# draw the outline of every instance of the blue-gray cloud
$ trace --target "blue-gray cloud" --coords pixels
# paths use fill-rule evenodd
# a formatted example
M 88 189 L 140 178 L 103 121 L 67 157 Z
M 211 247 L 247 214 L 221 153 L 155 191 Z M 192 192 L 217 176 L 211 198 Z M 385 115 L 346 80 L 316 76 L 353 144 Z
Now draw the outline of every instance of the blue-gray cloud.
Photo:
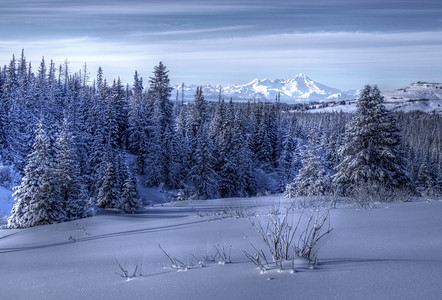
M 410 80 L 437 80 L 442 61 L 440 57 L 442 40 L 440 16 L 442 12 L 442 2 L 438 0 L 411 1 L 407 0 L 328 0 L 266 1 L 262 0 L 216 1 L 188 1 L 176 0 L 154 1 L 95 1 L 85 0 L 71 1 L 49 0 L 42 2 L 18 0 L 12 1 L 0 0 L 0 58 L 2 63 L 6 64 L 12 53 L 18 53 L 24 47 L 29 58 L 38 59 L 41 55 L 61 61 L 68 57 L 74 70 L 78 65 L 87 62 L 92 68 L 101 64 L 110 76 L 121 75 L 129 80 L 134 69 L 148 69 L 160 59 L 167 61 L 179 81 L 194 81 L 198 83 L 215 83 L 244 82 L 253 77 L 288 77 L 292 74 L 303 72 L 337 87 L 357 87 L 366 81 L 378 78 L 388 81 L 388 85 L 398 85 Z

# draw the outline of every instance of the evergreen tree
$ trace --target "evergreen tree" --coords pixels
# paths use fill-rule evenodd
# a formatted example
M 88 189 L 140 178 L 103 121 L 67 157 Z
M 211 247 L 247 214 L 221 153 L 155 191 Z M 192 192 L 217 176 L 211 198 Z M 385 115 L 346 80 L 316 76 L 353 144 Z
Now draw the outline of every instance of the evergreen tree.
M 67 219 L 63 203 L 61 202 L 56 189 L 54 160 L 50 155 L 50 146 L 48 139 L 44 130 L 42 121 L 40 121 L 33 146 L 33 151 L 29 156 L 29 161 L 25 169 L 25 173 L 21 185 L 17 187 L 13 195 L 16 201 L 13 207 L 8 223 L 9 227 L 16 228 L 21 228 L 60 222 Z
M 183 183 L 187 176 L 188 170 L 190 169 L 189 164 L 190 156 L 189 141 L 187 137 L 187 105 L 183 105 L 179 111 L 175 124 L 175 130 L 173 140 L 173 148 L 172 157 L 173 163 L 170 171 L 171 173 L 170 175 L 171 181 L 170 183 L 172 187 L 178 188 L 182 187 Z
M 187 134 L 189 142 L 189 148 L 191 155 L 189 162 L 190 169 L 188 178 L 192 181 L 196 192 L 194 197 L 201 199 L 215 198 L 219 196 L 218 176 L 215 170 L 217 160 L 214 156 L 214 146 L 209 136 L 207 119 L 207 104 L 202 93 L 202 88 L 198 87 L 195 95 L 195 99 L 190 112 L 190 118 L 188 124 Z
M 152 137 L 149 142 L 147 160 L 147 183 L 150 185 L 158 185 L 162 182 L 168 184 L 172 181 L 170 177 L 173 160 L 171 155 L 173 150 L 172 140 L 173 134 L 173 105 L 170 99 L 172 88 L 169 83 L 168 71 L 161 61 L 154 69 L 154 73 L 150 80 L 149 96 L 152 100 L 153 107 L 152 122 Z
M 192 197 L 199 199 L 205 199 L 218 198 L 219 196 L 218 176 L 214 169 L 216 160 L 213 156 L 213 145 L 211 141 L 208 137 L 208 133 L 206 127 L 204 126 L 199 128 L 198 138 L 194 147 L 195 151 L 194 150 L 189 178 L 193 182 L 196 194 Z
M 121 198 L 121 203 L 120 207 L 123 212 L 128 213 L 133 213 L 138 210 L 142 208 L 143 206 L 141 199 L 138 192 L 136 178 L 131 174 L 127 165 L 125 165 L 125 178 L 122 189 Z
M 57 188 L 57 193 L 66 213 L 67 220 L 72 220 L 87 217 L 89 213 L 87 197 L 84 192 L 85 192 L 82 182 L 75 143 L 66 118 L 65 118 L 59 133 L 56 145 L 55 183 L 55 187 Z
M 418 173 L 418 177 L 416 183 L 418 192 L 423 196 L 431 198 L 432 197 L 438 196 L 438 191 L 437 174 L 434 168 L 426 160 L 421 166 Z
M 283 138 L 282 145 L 282 150 L 278 162 L 278 166 L 277 170 L 279 182 L 279 189 L 283 191 L 287 184 L 291 182 L 295 177 L 298 171 L 293 165 L 295 150 L 296 152 L 296 141 L 294 135 L 294 126 L 292 123 L 287 130 Z
M 127 99 L 124 92 L 122 83 L 119 77 L 118 80 L 113 83 L 111 95 L 111 102 L 114 108 L 115 114 L 115 118 L 117 130 L 116 137 L 117 135 L 117 143 L 121 149 L 126 149 L 128 145 L 127 139 L 128 123 L 128 104 Z
M 120 202 L 120 195 L 121 197 L 120 188 L 118 174 L 116 168 L 116 162 L 112 160 L 107 162 L 106 169 L 102 183 L 99 189 L 97 197 L 96 202 L 97 207 L 104 208 L 120 208 L 121 203 Z
M 383 99 L 377 86 L 371 87 L 367 85 L 363 90 L 358 101 L 356 114 L 351 123 L 347 126 L 346 133 L 346 142 L 342 149 L 343 161 L 336 167 L 337 171 L 333 179 L 340 192 L 346 194 L 351 194 L 354 189 L 359 185 L 364 185 L 369 184 L 377 187 L 396 188 L 408 188 L 410 183 L 405 167 L 399 147 L 401 139 L 394 117 L 384 108 Z
M 296 194 L 300 196 L 314 196 L 325 195 L 329 193 L 331 188 L 330 177 L 325 170 L 320 154 L 321 150 L 320 149 L 316 131 L 313 130 L 310 136 L 310 143 L 303 153 L 302 165 L 303 165 L 294 181 L 296 188 Z M 291 194 L 294 192 L 290 190 L 294 186 L 289 186 L 289 191 L 285 194 Z

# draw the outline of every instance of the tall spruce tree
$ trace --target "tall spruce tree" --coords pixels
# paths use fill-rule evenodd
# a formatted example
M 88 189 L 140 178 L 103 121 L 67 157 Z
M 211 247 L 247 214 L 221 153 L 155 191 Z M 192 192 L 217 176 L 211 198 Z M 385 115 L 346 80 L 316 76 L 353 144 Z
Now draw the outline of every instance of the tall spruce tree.
M 120 182 L 117 167 L 117 163 L 115 159 L 111 159 L 107 163 L 106 169 L 102 183 L 98 191 L 96 202 L 97 207 L 104 208 L 120 208 L 121 204 L 120 202 L 121 190 Z
M 161 61 L 159 65 L 154 67 L 153 75 L 150 79 L 149 96 L 152 102 L 153 107 L 152 118 L 152 137 L 149 142 L 147 161 L 147 183 L 150 185 L 157 185 L 163 182 L 168 184 L 172 181 L 170 177 L 173 160 L 172 157 L 173 147 L 172 143 L 173 131 L 173 104 L 170 99 L 172 88 L 169 82 L 168 71 Z
M 20 185 L 16 189 L 13 195 L 16 201 L 13 207 L 8 223 L 9 227 L 14 228 L 21 228 L 60 222 L 67 219 L 63 204 L 59 197 L 57 189 L 57 185 L 54 179 L 56 170 L 54 166 L 54 158 L 50 156 L 51 151 L 47 136 L 43 126 L 43 122 L 40 121 L 33 146 L 33 151 L 29 156 L 29 161 L 25 169 L 25 174 Z
M 204 199 L 219 197 L 219 180 L 218 175 L 215 170 L 217 160 L 214 156 L 214 146 L 212 141 L 209 137 L 209 133 L 207 119 L 207 104 L 202 92 L 202 88 L 198 87 L 195 95 L 195 99 L 191 109 L 187 133 L 189 140 L 189 147 L 191 155 L 189 164 L 190 166 L 189 174 L 188 178 L 192 181 L 196 192 L 194 196 L 195 198 Z
M 56 143 L 55 178 L 54 178 L 58 196 L 65 210 L 67 220 L 73 220 L 89 216 L 88 202 L 80 173 L 79 162 L 75 141 L 66 118 L 65 118 L 61 126 Z
M 296 188 L 296 194 L 300 196 L 317 196 L 329 194 L 331 187 L 331 182 L 330 177 L 325 170 L 325 168 L 321 156 L 321 151 L 316 131 L 312 130 L 309 139 L 309 144 L 303 153 L 302 167 L 294 181 Z
M 131 173 L 127 164 L 124 164 L 124 171 L 125 177 L 122 188 L 121 198 L 121 202 L 120 207 L 123 212 L 128 213 L 133 213 L 143 207 L 143 204 L 138 192 L 137 186 L 137 182 L 135 176 Z
M 374 188 L 409 188 L 410 182 L 400 150 L 401 137 L 394 118 L 386 109 L 383 104 L 383 99 L 377 87 L 366 85 L 362 91 L 359 99 L 357 103 L 357 110 L 353 119 L 346 129 L 345 138 L 345 143 L 342 149 L 343 160 L 336 168 L 337 172 L 333 177 L 334 182 L 340 192 L 346 195 L 351 195 L 357 186 L 367 186 L 368 183 Z

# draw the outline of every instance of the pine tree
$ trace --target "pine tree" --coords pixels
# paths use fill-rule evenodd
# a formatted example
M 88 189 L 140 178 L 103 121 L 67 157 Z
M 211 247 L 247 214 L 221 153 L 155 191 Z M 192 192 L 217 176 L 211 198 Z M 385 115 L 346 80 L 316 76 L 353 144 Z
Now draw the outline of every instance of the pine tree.
M 55 183 L 58 196 L 63 205 L 66 215 L 67 220 L 73 220 L 86 217 L 89 215 L 89 210 L 87 204 L 87 196 L 85 193 L 79 168 L 79 163 L 73 135 L 69 129 L 69 126 L 65 117 L 60 130 L 56 145 Z
M 213 156 L 213 145 L 211 141 L 208 137 L 208 133 L 206 127 L 204 126 L 199 128 L 198 139 L 193 142 L 197 142 L 194 148 L 195 150 L 193 154 L 191 169 L 189 174 L 189 178 L 193 183 L 196 192 L 194 197 L 198 199 L 205 199 L 218 198 L 219 196 L 218 176 L 214 169 L 216 160 Z
M 190 169 L 189 165 L 190 153 L 189 145 L 189 141 L 187 137 L 187 105 L 185 105 L 180 108 L 179 113 L 176 119 L 175 126 L 175 130 L 173 140 L 173 151 L 171 156 L 173 161 L 172 166 L 170 172 L 170 176 L 171 180 L 170 185 L 175 188 L 181 188 L 185 179 L 186 179 L 189 168 Z
M 133 213 L 138 210 L 142 208 L 143 206 L 141 199 L 138 192 L 136 178 L 131 174 L 127 165 L 125 165 L 125 174 L 126 174 L 122 189 L 121 198 L 121 203 L 120 207 L 123 212 L 128 213 Z
M 187 128 L 187 135 L 189 142 L 189 148 L 191 155 L 189 159 L 189 164 L 190 168 L 188 177 L 192 182 L 196 192 L 194 197 L 201 199 L 215 198 L 219 197 L 218 176 L 215 170 L 217 161 L 214 155 L 214 146 L 212 141 L 209 137 L 209 133 L 207 119 L 207 104 L 202 92 L 202 88 L 198 87 L 195 94 L 195 99 L 191 108 L 189 121 Z
M 329 194 L 331 188 L 330 177 L 325 170 L 325 168 L 321 160 L 319 143 L 316 131 L 312 130 L 309 141 L 310 143 L 303 153 L 302 165 L 303 165 L 294 181 L 296 188 L 296 194 L 300 196 L 317 196 Z M 290 186 L 289 191 L 285 194 L 290 194 L 294 192 L 290 189 L 294 186 Z
M 290 124 L 283 138 L 282 145 L 282 150 L 278 162 L 278 166 L 277 170 L 279 182 L 279 189 L 282 190 L 294 179 L 297 174 L 298 170 L 295 169 L 293 165 L 295 150 L 296 152 L 296 141 L 294 135 L 294 125 Z
M 147 183 L 150 185 L 158 185 L 162 182 L 168 184 L 172 181 L 170 177 L 170 172 L 173 161 L 171 155 L 173 148 L 172 144 L 173 130 L 173 121 L 172 117 L 173 111 L 173 105 L 170 99 L 172 88 L 169 83 L 168 71 L 161 61 L 154 69 L 154 73 L 150 80 L 149 97 L 151 98 L 153 106 L 152 121 L 152 137 L 149 142 L 146 167 L 150 169 L 147 172 Z
M 274 152 L 272 147 L 272 143 L 273 133 L 269 133 L 269 126 L 270 122 L 268 121 L 269 116 L 265 108 L 260 103 L 256 112 L 256 118 L 257 122 L 254 135 L 254 149 L 258 164 L 258 167 L 267 172 L 273 172 L 273 156 Z
M 196 191 L 195 197 L 202 199 L 214 198 L 219 197 L 218 176 L 215 170 L 217 160 L 214 156 L 214 146 L 212 141 L 209 137 L 207 118 L 207 104 L 202 93 L 202 88 L 198 87 L 195 95 L 195 99 L 190 112 L 190 118 L 188 123 L 187 134 L 189 142 L 189 148 L 191 155 L 189 162 L 190 169 L 188 177 L 192 182 Z
M 418 192 L 423 196 L 431 198 L 437 196 L 438 196 L 438 192 L 437 187 L 438 187 L 437 178 L 437 174 L 434 168 L 427 161 L 422 163 L 419 169 L 417 181 L 416 183 Z
M 46 133 L 43 128 L 43 122 L 40 121 L 33 146 L 33 151 L 29 156 L 29 161 L 25 169 L 25 176 L 23 177 L 21 185 L 17 187 L 13 195 L 16 201 L 11 212 L 11 216 L 8 221 L 9 227 L 16 228 L 21 228 L 54 223 L 65 221 L 67 219 L 63 204 L 58 195 L 55 180 L 55 171 L 53 157 L 50 157 L 50 146 Z
M 6 120 L 3 120 L 5 133 L 4 140 L 6 144 L 7 161 L 13 165 L 17 171 L 24 175 L 24 171 L 27 161 L 27 156 L 31 151 L 36 121 L 35 117 L 35 103 L 32 103 L 33 95 L 32 85 L 29 81 L 25 71 L 23 74 L 23 64 L 26 64 L 23 56 L 17 68 L 15 57 L 13 57 L 7 70 L 7 78 L 5 82 L 5 96 L 3 100 L 2 106 L 6 111 L 3 112 L 7 114 Z
M 102 183 L 99 189 L 97 197 L 96 202 L 97 207 L 104 208 L 120 208 L 121 203 L 120 202 L 120 194 L 121 196 L 120 189 L 119 180 L 116 168 L 116 163 L 113 159 L 107 162 L 106 169 Z
M 117 126 L 117 143 L 121 149 L 126 149 L 128 144 L 127 140 L 128 114 L 128 103 L 126 98 L 124 94 L 123 86 L 119 77 L 118 80 L 113 82 L 111 97 L 111 102 L 114 108 L 115 114 L 115 119 Z
M 356 113 L 352 121 L 347 127 L 345 136 L 346 140 L 342 150 L 343 160 L 336 168 L 338 172 L 332 177 L 340 192 L 344 194 L 351 194 L 354 189 L 359 185 L 365 185 L 369 184 L 373 187 L 396 188 L 409 188 L 410 182 L 408 175 L 405 170 L 405 165 L 399 147 L 401 140 L 400 134 L 394 118 L 385 108 L 383 104 L 383 98 L 376 86 L 372 87 L 367 85 L 363 90 L 358 101 Z

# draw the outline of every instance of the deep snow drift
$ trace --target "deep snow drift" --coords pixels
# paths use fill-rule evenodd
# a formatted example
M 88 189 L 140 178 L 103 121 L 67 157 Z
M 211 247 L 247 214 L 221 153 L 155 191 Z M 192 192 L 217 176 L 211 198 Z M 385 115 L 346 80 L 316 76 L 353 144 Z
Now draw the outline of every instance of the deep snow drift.
M 0 230 L 0 296 L 5 299 L 108 299 L 112 298 L 155 299 L 402 299 L 442 299 L 442 219 L 442 201 L 385 204 L 375 209 L 365 210 L 342 206 L 331 211 L 331 223 L 333 230 L 319 254 L 319 265 L 313 270 L 300 267 L 294 274 L 272 270 L 262 274 L 243 254 L 243 250 L 253 252 L 245 235 L 257 246 L 265 248 L 258 235 L 252 228 L 247 218 L 232 218 L 217 212 L 227 207 L 239 207 L 263 218 L 275 200 L 284 205 L 288 200 L 272 196 L 256 198 L 230 199 L 158 204 L 134 215 L 126 215 L 110 211 L 94 217 L 71 222 L 18 230 Z M 180 272 L 170 268 L 169 260 L 158 247 L 159 243 L 171 255 L 185 262 L 195 261 L 194 256 L 214 255 L 216 245 L 232 248 L 232 263 L 221 265 L 208 261 L 203 268 L 197 267 Z M 142 264 L 142 276 L 128 280 L 119 276 L 116 260 L 130 272 Z

